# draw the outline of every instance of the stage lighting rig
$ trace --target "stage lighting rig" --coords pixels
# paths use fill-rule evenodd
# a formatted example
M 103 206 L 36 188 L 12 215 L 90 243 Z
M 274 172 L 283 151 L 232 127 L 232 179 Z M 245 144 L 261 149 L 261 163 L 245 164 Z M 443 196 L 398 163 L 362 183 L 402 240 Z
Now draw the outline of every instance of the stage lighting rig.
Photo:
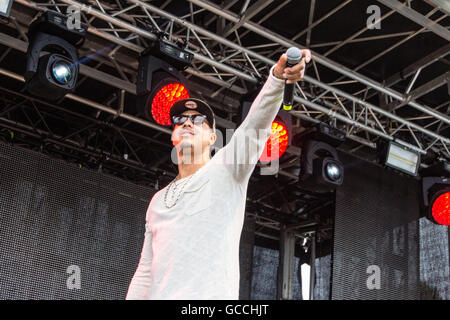
M 137 100 L 138 108 L 148 119 L 156 121 L 159 125 L 171 125 L 169 111 L 174 102 L 190 97 L 187 87 L 188 81 L 179 71 L 185 70 L 191 63 L 193 58 L 193 54 L 173 44 L 161 39 L 151 43 L 151 44 L 141 55 L 139 59 L 138 77 L 136 86 L 138 98 Z
M 331 191 L 337 186 L 342 185 L 344 178 L 344 166 L 340 161 L 337 152 L 335 148 L 345 141 L 345 133 L 322 122 L 305 132 L 301 137 L 302 141 L 301 164 L 300 178 L 302 186 L 312 191 L 322 193 Z
M 24 77 L 26 81 L 26 88 L 31 94 L 51 100 L 57 100 L 61 98 L 66 94 L 74 91 L 79 70 L 79 63 L 76 48 L 84 42 L 87 28 L 86 24 L 80 23 L 80 29 L 69 28 L 67 22 L 67 17 L 57 12 L 51 11 L 47 11 L 38 15 L 32 22 L 29 27 L 28 36 L 30 43 L 27 52 L 27 58 L 26 69 Z
M 425 213 L 427 218 L 436 224 L 450 226 L 450 163 L 443 161 L 427 168 L 422 174 L 429 175 L 427 174 L 432 174 L 435 176 L 427 176 L 422 178 L 422 184 L 423 202 Z
M 270 162 L 280 158 L 285 152 L 291 143 L 292 137 L 292 116 L 286 111 L 280 110 L 271 125 L 271 134 L 266 143 L 263 152 L 259 159 L 262 162 Z M 253 102 L 260 90 L 260 89 L 253 91 L 245 96 L 241 101 L 241 114 L 240 123 L 244 120 L 248 113 Z M 274 148 L 274 144 L 278 144 L 278 153 Z
M 420 163 L 420 153 L 416 152 L 405 146 L 396 143 L 391 141 L 389 144 L 385 164 L 390 167 L 408 174 L 415 176 L 417 175 Z
M 11 5 L 12 7 L 13 0 L 0 0 L 0 16 L 8 18 L 10 13 Z
M 290 143 L 291 135 L 291 126 L 290 117 L 288 121 L 282 119 L 282 115 L 281 110 L 280 112 L 272 123 L 271 130 L 271 134 L 265 145 L 263 152 L 259 159 L 262 162 L 270 162 L 275 160 L 281 157 L 285 152 Z M 273 147 L 278 144 L 278 151 Z

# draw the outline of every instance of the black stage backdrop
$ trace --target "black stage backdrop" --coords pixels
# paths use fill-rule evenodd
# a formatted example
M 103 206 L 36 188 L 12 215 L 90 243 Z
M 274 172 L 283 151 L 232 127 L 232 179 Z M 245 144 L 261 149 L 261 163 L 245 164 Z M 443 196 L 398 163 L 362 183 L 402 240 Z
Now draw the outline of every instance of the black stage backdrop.
M 155 190 L 135 184 L 91 170 L 84 169 L 27 149 L 0 143 L 0 299 L 124 299 L 132 276 L 137 266 L 143 242 L 145 214 L 149 203 Z M 245 221 L 240 250 L 241 264 L 241 279 L 240 298 L 250 300 L 254 238 L 254 221 Z M 80 275 L 80 289 L 76 288 L 78 271 Z
M 16 147 L 0 144 L 0 247 L 0 298 L 5 299 L 124 299 L 129 282 L 137 264 L 143 240 L 145 215 L 148 204 L 154 191 L 150 189 L 56 160 L 39 153 Z M 79 270 L 81 288 L 77 289 L 77 275 Z
M 332 286 L 332 299 L 419 299 L 419 233 L 418 223 L 420 212 L 419 182 L 412 178 L 401 176 L 383 168 L 357 159 L 341 153 L 341 159 L 345 165 L 344 185 L 336 190 L 336 205 Z M 376 274 L 380 275 L 380 288 L 374 287 L 367 283 L 376 284 Z
M 449 227 L 437 225 L 433 223 L 426 218 L 421 218 L 419 222 L 420 248 L 420 291 L 421 299 L 432 300 L 450 300 L 450 265 L 449 242 Z
M 435 225 L 422 216 L 420 211 L 421 201 L 420 182 L 412 177 L 399 175 L 385 168 L 362 161 L 341 153 L 341 158 L 345 165 L 345 177 L 343 186 L 337 189 L 332 276 L 332 299 L 450 299 L 448 227 Z M 373 284 L 377 266 L 380 274 L 380 289 L 372 286 L 366 282 Z

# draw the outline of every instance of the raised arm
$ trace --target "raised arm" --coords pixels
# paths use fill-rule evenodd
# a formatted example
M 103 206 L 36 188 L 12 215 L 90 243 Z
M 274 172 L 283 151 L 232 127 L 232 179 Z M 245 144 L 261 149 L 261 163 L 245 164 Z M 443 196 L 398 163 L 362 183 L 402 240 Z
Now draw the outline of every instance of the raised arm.
M 246 117 L 240 126 L 236 130 L 228 144 L 217 153 L 218 158 L 227 167 L 238 182 L 246 181 L 250 176 L 257 162 L 263 151 L 265 144 L 271 133 L 271 125 L 277 114 L 280 108 L 283 97 L 283 92 L 285 80 L 289 83 L 294 83 L 300 80 L 304 76 L 305 62 L 310 62 L 311 56 L 309 50 L 302 50 L 303 59 L 295 66 L 290 68 L 286 68 L 287 56 L 283 54 L 276 65 L 271 68 L 270 73 L 263 87 L 254 101 Z
M 146 300 L 149 296 L 151 271 L 152 253 L 152 233 L 146 222 L 145 229 L 144 242 L 139 263 L 134 275 L 129 286 L 128 291 L 126 296 L 126 300 Z

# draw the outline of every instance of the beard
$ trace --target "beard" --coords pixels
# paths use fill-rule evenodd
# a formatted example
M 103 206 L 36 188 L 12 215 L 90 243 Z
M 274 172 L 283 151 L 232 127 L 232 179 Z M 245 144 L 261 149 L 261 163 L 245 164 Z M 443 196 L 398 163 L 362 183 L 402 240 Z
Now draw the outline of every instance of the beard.
M 183 159 L 182 161 L 186 163 L 195 163 L 200 160 L 203 159 L 203 155 L 204 149 L 203 142 L 200 140 L 196 141 L 193 139 L 181 139 L 177 146 L 178 151 Z
M 182 139 L 179 143 L 178 146 L 181 152 L 189 152 L 193 151 L 194 147 L 194 145 L 193 141 L 189 140 Z

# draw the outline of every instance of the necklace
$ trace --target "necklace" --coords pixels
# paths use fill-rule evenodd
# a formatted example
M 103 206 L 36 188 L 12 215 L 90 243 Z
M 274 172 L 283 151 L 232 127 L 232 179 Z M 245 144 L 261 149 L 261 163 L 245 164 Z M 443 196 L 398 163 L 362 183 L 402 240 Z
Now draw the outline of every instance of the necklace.
M 164 202 L 165 206 L 169 209 L 175 206 L 184 190 L 185 187 L 195 174 L 198 170 L 196 172 L 188 177 L 181 186 L 181 188 L 176 197 L 175 196 L 178 187 L 176 183 L 175 184 L 176 179 L 172 180 L 167 188 L 165 192 L 164 198 Z M 167 195 L 174 185 L 174 189 L 172 193 L 171 200 L 173 202 L 172 205 L 168 205 L 167 202 Z

